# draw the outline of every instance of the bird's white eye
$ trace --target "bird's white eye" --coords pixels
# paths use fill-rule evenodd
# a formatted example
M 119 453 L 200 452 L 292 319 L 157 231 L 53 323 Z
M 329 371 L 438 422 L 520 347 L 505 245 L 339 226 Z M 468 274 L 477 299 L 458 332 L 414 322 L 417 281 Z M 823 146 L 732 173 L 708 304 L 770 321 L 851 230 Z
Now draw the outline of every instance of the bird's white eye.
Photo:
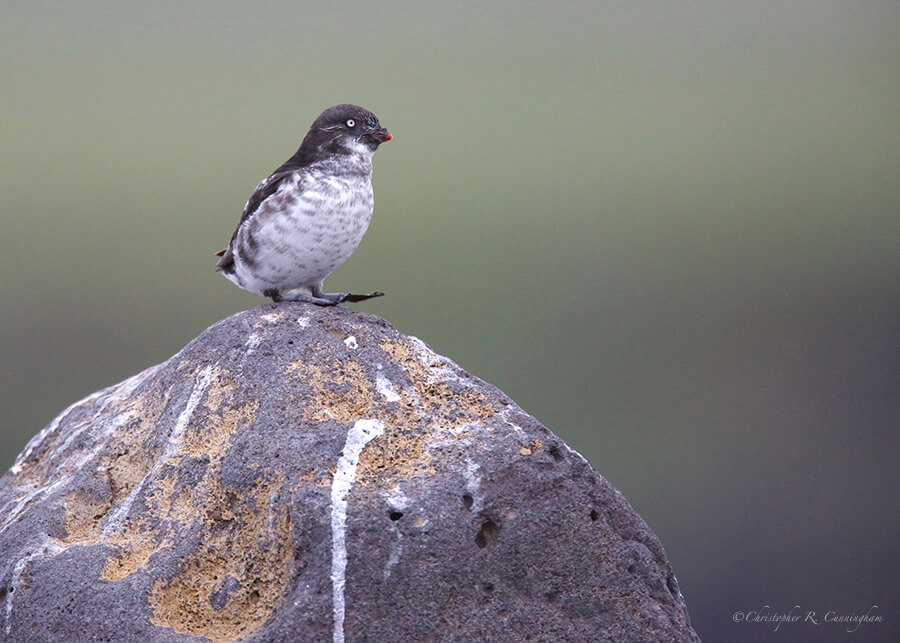
M 351 119 L 348 119 L 346 122 L 347 127 L 351 128 L 355 127 L 356 124 L 355 120 Z

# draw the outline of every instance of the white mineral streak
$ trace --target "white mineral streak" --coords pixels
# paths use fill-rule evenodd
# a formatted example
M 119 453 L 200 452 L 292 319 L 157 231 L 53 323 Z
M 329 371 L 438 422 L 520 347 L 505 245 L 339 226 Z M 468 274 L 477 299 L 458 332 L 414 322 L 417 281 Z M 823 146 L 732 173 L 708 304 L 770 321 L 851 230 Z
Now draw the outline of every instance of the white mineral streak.
M 78 470 L 104 446 L 106 437 L 135 416 L 135 411 L 128 408 L 109 417 L 108 409 L 127 401 L 136 388 L 155 373 L 161 366 L 154 366 L 116 385 L 94 393 L 70 406 L 61 413 L 29 443 L 26 449 L 17 459 L 12 469 L 12 474 L 18 474 L 35 449 L 56 432 L 73 411 L 99 401 L 98 407 L 90 414 L 90 418 L 77 425 L 65 425 L 69 433 L 61 444 L 53 447 L 47 461 L 60 460 L 54 470 L 59 479 L 47 486 L 34 488 L 21 485 L 18 489 L 23 493 L 0 508 L 0 514 L 3 518 L 0 530 L 0 535 L 20 517 L 35 500 L 49 496 L 69 482 L 73 474 Z M 18 560 L 10 571 L 4 609 L 6 634 L 10 635 L 14 596 L 28 564 L 36 559 L 57 555 L 68 547 L 43 533 L 37 533 L 20 551 Z M 87 442 L 95 446 L 85 451 L 77 447 L 77 439 L 86 432 L 93 432 Z M 60 475 L 65 470 L 70 472 L 66 475 Z
M 572 448 L 567 444 L 563 441 L 563 446 L 571 453 L 573 454 L 586 463 L 588 463 L 588 460 L 581 454 L 576 450 Z
M 348 432 L 342 454 L 338 460 L 332 484 L 331 493 L 332 560 L 331 577 L 333 588 L 333 643 L 344 643 L 345 596 L 344 598 L 347 560 L 346 533 L 347 496 L 355 479 L 360 455 L 369 442 L 384 432 L 384 422 L 374 419 L 357 420 Z
M 481 477 L 478 473 L 480 466 L 472 460 L 467 459 L 466 463 L 466 467 L 463 472 L 466 482 L 466 488 L 473 499 L 473 503 L 471 509 L 472 513 L 477 513 L 481 511 L 483 507 L 483 498 L 480 489 L 481 481 Z
M 243 359 L 245 359 L 256 350 L 262 341 L 262 337 L 255 333 L 251 333 L 248 337 L 244 345 L 246 349 Z
M 129 494 L 110 511 L 106 519 L 103 531 L 106 536 L 119 529 L 122 523 L 127 516 L 133 503 L 145 484 L 168 460 L 176 455 L 180 449 L 181 437 L 202 397 L 213 380 L 214 366 L 208 365 L 201 370 L 195 382 L 187 403 L 177 419 L 175 424 L 171 430 L 163 453 L 140 482 L 135 486 Z
M 476 378 L 465 375 L 465 371 L 457 364 L 448 358 L 435 353 L 421 340 L 413 336 L 409 336 L 415 354 L 426 370 L 426 383 L 431 384 L 445 384 L 451 382 L 460 386 L 480 390 L 484 383 Z
M 243 355 L 238 366 L 238 371 L 240 376 L 243 376 L 244 368 L 248 358 L 255 352 L 262 342 L 262 337 L 258 334 L 252 331 L 245 341 Z
M 97 412 L 92 414 L 93 417 L 103 417 L 104 413 L 111 404 L 126 400 L 137 387 L 156 372 L 163 365 L 158 365 L 147 369 L 140 373 L 115 385 L 96 392 L 74 403 L 61 412 L 54 420 L 29 442 L 25 449 L 17 458 L 10 470 L 15 475 L 21 472 L 24 463 L 32 453 L 38 447 L 49 437 L 57 431 L 61 423 L 75 410 L 88 405 L 98 399 L 102 399 L 101 405 Z M 92 426 L 91 422 L 84 422 L 73 434 L 68 437 L 64 446 L 68 446 L 85 428 Z M 56 451 L 61 452 L 62 448 Z
M 383 579 L 387 580 L 391 573 L 393 567 L 399 562 L 402 551 L 402 543 L 403 535 L 398 527 L 396 522 L 391 522 L 391 529 L 396 538 L 393 544 L 387 561 L 383 570 Z M 403 492 L 398 485 L 381 493 L 388 505 L 393 511 L 402 512 L 410 505 L 410 500 Z
M 46 556 L 52 556 L 65 549 L 60 544 L 43 534 L 40 541 L 19 551 L 22 556 L 14 565 L 11 573 L 8 590 L 6 594 L 5 617 L 5 631 L 8 636 L 11 630 L 11 620 L 13 605 L 13 600 L 23 572 L 27 564 L 34 559 Z
M 382 493 L 389 506 L 395 511 L 403 511 L 409 506 L 410 502 L 409 498 L 403 493 L 399 486 L 396 486 Z
M 52 435 L 58 428 L 63 419 L 76 409 L 92 402 L 106 391 L 98 391 L 85 398 L 72 404 L 64 410 L 46 427 L 39 432 L 35 437 L 30 440 L 25 449 L 18 457 L 10 470 L 14 474 L 20 473 L 23 464 L 35 449 L 40 446 L 46 438 Z
M 393 384 L 379 371 L 376 376 L 376 391 L 382 395 L 383 395 L 387 402 L 394 402 L 400 400 L 400 395 L 394 391 Z
M 396 535 L 396 539 L 393 544 L 387 561 L 383 570 L 383 580 L 387 581 L 390 576 L 393 567 L 399 562 L 402 552 L 402 543 L 403 535 L 395 523 L 392 523 L 392 529 Z
M 54 447 L 48 457 L 52 461 L 55 457 L 62 461 L 53 469 L 58 480 L 49 486 L 35 488 L 24 485 L 17 488 L 19 495 L 0 507 L 0 535 L 28 508 L 33 501 L 47 496 L 68 483 L 72 475 L 77 471 L 104 446 L 105 442 L 102 438 L 106 437 L 134 416 L 134 410 L 128 409 L 107 419 L 106 413 L 110 406 L 126 401 L 133 391 L 144 381 L 154 374 L 161 365 L 152 367 L 116 385 L 97 392 L 71 405 L 56 417 L 50 424 L 31 440 L 25 450 L 17 459 L 11 470 L 14 475 L 20 473 L 28 457 L 43 441 L 56 432 L 65 419 L 75 410 L 100 399 L 99 407 L 89 419 L 70 429 L 71 432 L 60 446 Z M 100 435 L 92 436 L 90 441 L 95 447 L 83 453 L 65 454 L 67 450 L 81 434 L 89 430 L 99 431 Z M 69 474 L 61 475 L 62 470 L 68 470 Z
M 39 498 L 50 494 L 68 480 L 61 479 L 49 486 L 36 488 L 23 495 L 8 502 L 0 509 L 0 516 L 3 516 L 3 521 L 0 527 L 0 534 L 2 534 L 10 525 L 14 523 L 19 516 L 35 498 Z M 7 512 L 10 505 L 15 505 Z
M 520 437 L 524 435 L 523 429 L 517 424 L 509 420 L 510 413 L 510 409 L 507 408 L 498 414 L 498 417 L 507 425 L 513 429 L 516 434 Z
M 354 335 L 349 335 L 344 341 L 345 345 L 351 350 L 358 348 L 358 343 Z
M 432 383 L 448 381 L 453 381 L 468 386 L 472 384 L 459 377 L 460 367 L 447 358 L 440 356 L 435 353 L 421 340 L 413 336 L 408 336 L 415 350 L 415 353 L 419 360 L 427 370 L 427 382 Z

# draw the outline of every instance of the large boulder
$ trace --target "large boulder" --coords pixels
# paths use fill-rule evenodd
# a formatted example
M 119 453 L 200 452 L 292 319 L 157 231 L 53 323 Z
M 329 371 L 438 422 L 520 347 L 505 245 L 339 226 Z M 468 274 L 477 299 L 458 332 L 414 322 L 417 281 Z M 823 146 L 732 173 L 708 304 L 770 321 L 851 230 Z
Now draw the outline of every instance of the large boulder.
M 661 544 L 620 493 L 563 442 L 499 391 L 379 318 L 345 309 L 286 303 L 248 310 L 212 326 L 168 361 L 72 405 L 39 433 L 0 481 L 0 641 L 276 642 L 281 641 L 695 641 L 683 599 Z

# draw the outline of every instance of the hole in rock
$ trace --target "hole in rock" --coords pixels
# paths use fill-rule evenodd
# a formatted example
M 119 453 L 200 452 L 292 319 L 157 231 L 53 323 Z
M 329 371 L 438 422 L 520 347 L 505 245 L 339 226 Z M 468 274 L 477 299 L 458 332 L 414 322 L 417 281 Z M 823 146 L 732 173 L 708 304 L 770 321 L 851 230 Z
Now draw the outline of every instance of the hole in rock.
M 499 529 L 493 521 L 488 520 L 483 523 L 481 528 L 475 538 L 476 545 L 480 548 L 484 548 L 492 544 L 496 541 L 497 533 Z

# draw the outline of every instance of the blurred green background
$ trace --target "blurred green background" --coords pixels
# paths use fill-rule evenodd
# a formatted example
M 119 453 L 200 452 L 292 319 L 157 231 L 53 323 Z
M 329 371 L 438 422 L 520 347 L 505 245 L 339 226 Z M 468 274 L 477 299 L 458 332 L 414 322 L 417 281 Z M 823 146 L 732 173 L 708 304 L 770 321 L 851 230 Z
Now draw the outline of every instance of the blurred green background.
M 293 3 L 289 2 L 4 2 L 0 24 L 0 188 L 2 192 L 0 248 L 0 464 L 5 470 L 30 437 L 72 401 L 166 359 L 214 321 L 262 302 L 214 273 L 214 252 L 225 246 L 253 187 L 295 150 L 313 118 L 329 104 L 354 101 L 374 110 L 396 138 L 375 157 L 376 216 L 360 249 L 327 283 L 330 290 L 386 290 L 388 297 L 356 306 L 384 317 L 503 390 L 580 452 L 623 493 L 661 538 L 677 573 L 697 631 L 705 640 L 900 640 L 898 540 L 900 256 L 900 5 L 895 1 L 857 3 L 824 0 L 660 3 L 624 2 Z M 840 625 L 734 624 L 732 613 L 764 607 L 863 613 L 876 604 L 886 621 L 849 634 Z

